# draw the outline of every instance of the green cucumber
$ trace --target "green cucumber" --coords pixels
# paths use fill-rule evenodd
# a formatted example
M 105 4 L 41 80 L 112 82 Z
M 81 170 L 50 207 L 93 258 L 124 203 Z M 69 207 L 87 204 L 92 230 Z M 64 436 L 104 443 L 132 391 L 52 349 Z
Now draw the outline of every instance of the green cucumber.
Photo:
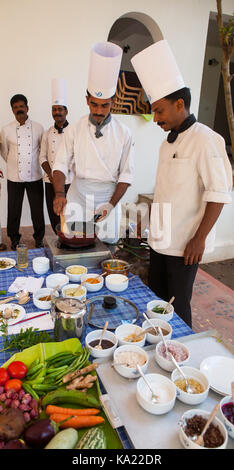
M 82 392 L 78 390 L 57 389 L 48 393 L 42 400 L 42 406 L 46 406 L 50 404 L 71 404 L 80 405 L 86 407 L 97 408 L 101 408 L 101 405 L 98 399 L 91 395 L 87 395 Z
M 93 427 L 93 428 L 88 430 L 82 437 L 78 443 L 75 448 L 78 449 L 106 449 L 107 445 L 106 442 L 106 438 L 104 433 L 101 429 L 97 427 Z
M 58 432 L 49 442 L 46 446 L 45 449 L 73 449 L 75 446 L 78 440 L 78 432 L 73 428 L 69 428 Z

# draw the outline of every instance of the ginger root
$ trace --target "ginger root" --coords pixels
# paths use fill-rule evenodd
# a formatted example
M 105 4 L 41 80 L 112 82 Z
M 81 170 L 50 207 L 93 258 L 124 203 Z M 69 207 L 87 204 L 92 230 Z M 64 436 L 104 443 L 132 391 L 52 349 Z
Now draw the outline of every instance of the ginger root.
M 67 390 L 84 389 L 92 388 L 93 385 L 97 378 L 96 374 L 95 376 L 94 376 L 90 374 L 85 377 L 79 377 L 75 379 L 67 386 L 66 387 Z
M 81 369 L 79 369 L 75 371 L 64 376 L 62 380 L 63 380 L 63 383 L 66 383 L 71 381 L 77 377 L 79 377 L 83 375 L 85 375 L 94 370 L 98 367 L 98 365 L 97 363 L 93 363 Z

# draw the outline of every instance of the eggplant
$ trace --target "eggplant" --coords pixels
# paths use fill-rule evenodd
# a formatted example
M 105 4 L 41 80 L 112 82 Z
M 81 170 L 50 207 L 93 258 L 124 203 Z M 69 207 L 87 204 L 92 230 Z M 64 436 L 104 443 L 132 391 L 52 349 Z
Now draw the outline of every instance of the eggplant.
M 72 417 L 69 416 L 58 424 L 54 421 L 48 418 L 39 420 L 31 425 L 25 430 L 24 435 L 24 440 L 30 448 L 41 449 L 45 447 L 48 443 L 57 433 L 60 429 L 60 426 L 66 421 Z

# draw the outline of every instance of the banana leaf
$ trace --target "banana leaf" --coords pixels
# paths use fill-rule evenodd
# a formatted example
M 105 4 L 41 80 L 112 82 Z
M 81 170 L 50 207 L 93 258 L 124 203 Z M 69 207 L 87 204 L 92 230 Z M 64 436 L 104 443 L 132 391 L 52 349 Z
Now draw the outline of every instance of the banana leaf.
M 10 363 L 17 360 L 21 361 L 25 363 L 28 368 L 35 359 L 39 358 L 41 362 L 43 362 L 50 357 L 60 352 L 65 351 L 78 352 L 82 352 L 82 346 L 80 342 L 77 338 L 72 338 L 61 342 L 57 342 L 41 343 L 26 349 L 21 352 L 15 353 L 8 361 L 4 363 L 1 367 L 7 368 Z M 123 447 L 117 432 L 113 429 L 106 416 L 103 410 L 101 410 L 100 415 L 105 419 L 105 423 L 99 425 L 105 434 L 107 443 L 107 449 L 122 449 Z M 94 396 L 98 399 L 101 393 L 99 383 L 97 379 L 94 387 L 86 392 L 89 394 Z M 87 428 L 78 430 L 79 440 L 87 430 Z M 60 405 L 68 408 L 72 408 L 72 405 L 64 403 Z M 44 410 L 40 417 L 42 418 L 46 417 Z

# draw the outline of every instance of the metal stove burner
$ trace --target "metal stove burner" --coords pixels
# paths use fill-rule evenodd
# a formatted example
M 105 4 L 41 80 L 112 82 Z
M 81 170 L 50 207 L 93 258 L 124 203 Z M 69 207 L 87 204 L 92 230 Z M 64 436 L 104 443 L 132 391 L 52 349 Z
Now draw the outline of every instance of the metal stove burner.
M 54 235 L 45 237 L 45 251 L 50 260 L 51 269 L 55 272 L 63 272 L 67 267 L 71 265 L 78 264 L 85 265 L 89 269 L 95 269 L 100 267 L 102 261 L 110 258 L 111 254 L 109 249 L 107 245 L 102 242 L 97 238 L 94 244 L 86 247 L 70 247 L 62 244 L 58 238 Z

